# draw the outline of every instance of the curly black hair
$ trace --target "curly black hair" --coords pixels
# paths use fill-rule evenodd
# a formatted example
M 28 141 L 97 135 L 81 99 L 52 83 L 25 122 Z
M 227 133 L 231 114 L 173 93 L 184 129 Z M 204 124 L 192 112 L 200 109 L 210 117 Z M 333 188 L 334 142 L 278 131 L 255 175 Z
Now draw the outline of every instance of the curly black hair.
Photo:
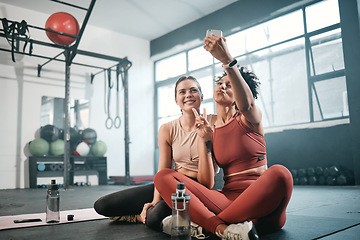
M 257 99 L 259 94 L 258 89 L 259 89 L 259 85 L 261 84 L 258 78 L 255 73 L 249 70 L 245 67 L 240 67 L 237 65 L 238 68 L 242 76 L 248 85 L 253 95 L 254 99 Z M 217 82 L 227 75 L 226 71 L 224 71 L 221 76 L 215 77 L 214 81 Z

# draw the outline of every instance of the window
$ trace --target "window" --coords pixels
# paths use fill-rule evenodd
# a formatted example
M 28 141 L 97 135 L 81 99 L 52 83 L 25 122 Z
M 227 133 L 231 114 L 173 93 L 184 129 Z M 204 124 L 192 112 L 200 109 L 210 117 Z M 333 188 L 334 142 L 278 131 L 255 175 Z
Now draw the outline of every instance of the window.
M 260 109 L 262 109 L 264 122 L 263 123 L 265 127 L 287 125 L 301 123 L 309 121 L 308 86 L 306 79 L 306 66 L 304 46 L 304 39 L 298 39 L 269 49 L 267 54 L 262 56 L 261 61 L 258 57 L 256 62 L 250 60 L 251 63 L 250 68 L 254 70 L 261 82 L 259 101 L 261 102 Z
M 188 54 L 189 58 L 189 62 L 188 66 L 190 72 L 191 71 L 207 66 L 211 65 L 213 62 L 213 58 L 211 55 L 211 54 L 204 50 L 203 46 L 199 47 L 189 51 Z
M 316 75 L 334 71 L 344 69 L 344 65 L 342 44 L 341 33 L 340 29 L 338 29 L 310 37 L 310 41 L 311 55 L 310 55 L 312 62 L 311 74 Z
M 259 19 L 260 23 L 225 37 L 232 55 L 237 59 L 240 65 L 245 66 L 254 71 L 261 81 L 259 98 L 255 101 L 263 113 L 263 124 L 265 128 L 336 119 L 348 117 L 347 97 L 340 21 L 338 0 L 325 0 L 300 6 L 293 11 L 267 20 Z M 212 80 L 215 75 L 220 75 L 223 71 L 220 63 L 212 58 L 210 54 L 204 50 L 202 46 L 196 47 L 155 62 L 155 88 L 157 89 L 156 106 L 158 110 L 158 116 L 157 128 L 163 123 L 180 116 L 180 112 L 174 101 L 174 83 L 180 75 L 194 75 L 201 84 L 204 96 L 202 107 L 206 107 L 208 113 L 216 112 L 212 97 L 214 84 Z
M 178 75 L 182 74 L 186 72 L 186 57 L 185 53 L 182 53 L 175 55 L 160 61 L 155 64 L 155 72 L 156 78 L 155 76 L 156 81 L 161 81 Z
M 324 80 L 323 81 L 315 82 L 313 86 L 313 99 L 315 99 L 313 102 L 314 107 L 315 121 L 317 121 L 348 116 L 349 112 L 348 113 L 347 97 L 346 84 L 345 77 L 342 77 Z
M 338 1 L 336 0 L 327 0 L 305 7 L 307 32 L 311 32 L 340 22 L 340 18 L 338 5 Z
M 158 112 L 158 116 L 161 118 L 172 116 L 180 114 L 179 108 L 176 104 L 175 101 L 175 91 L 174 93 L 175 84 L 169 84 L 171 85 L 166 85 L 158 88 L 157 91 Z

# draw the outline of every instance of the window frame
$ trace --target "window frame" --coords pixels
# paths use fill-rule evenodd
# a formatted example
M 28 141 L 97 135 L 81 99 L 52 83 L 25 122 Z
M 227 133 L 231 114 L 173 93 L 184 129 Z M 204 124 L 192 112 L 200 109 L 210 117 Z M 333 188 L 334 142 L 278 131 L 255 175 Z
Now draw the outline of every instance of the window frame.
M 286 128 L 294 126 L 305 125 L 316 123 L 317 126 L 319 122 L 326 122 L 331 121 L 338 122 L 343 119 L 349 120 L 349 115 L 340 117 L 326 118 L 322 116 L 322 120 L 314 120 L 314 102 L 319 100 L 313 98 L 313 94 L 316 94 L 315 83 L 321 81 L 325 81 L 333 78 L 346 77 L 345 72 L 345 67 L 342 69 L 330 72 L 319 74 L 311 74 L 311 70 L 314 65 L 313 59 L 311 55 L 312 53 L 310 38 L 316 36 L 339 28 L 341 33 L 341 18 L 339 23 L 334 24 L 309 32 L 307 31 L 306 12 L 306 8 L 313 5 L 326 0 L 315 0 L 317 1 L 312 1 L 272 16 L 271 17 L 262 19 L 253 24 L 243 28 L 240 30 L 231 34 L 235 34 L 253 27 L 286 15 L 293 12 L 301 10 L 303 21 L 304 33 L 300 35 L 251 51 L 235 56 L 233 57 L 238 58 L 249 56 L 252 54 L 296 40 L 300 39 L 304 39 L 304 45 L 307 82 L 308 86 L 309 110 L 309 121 L 300 123 L 281 125 L 275 125 L 264 128 L 272 133 L 272 129 L 278 129 L 279 132 L 282 128 Z M 154 62 L 154 77 L 155 95 L 154 99 L 155 111 L 154 121 L 155 139 L 157 139 L 158 130 L 160 126 L 158 126 L 159 119 L 157 112 L 158 105 L 157 98 L 157 89 L 162 86 L 169 84 L 173 84 L 181 75 L 190 75 L 195 72 L 205 69 L 210 68 L 214 77 L 216 72 L 216 67 L 219 63 L 213 59 L 213 63 L 209 66 L 202 67 L 193 71 L 189 71 L 189 52 L 199 47 L 197 46 L 192 48 L 181 51 L 160 59 Z M 170 57 L 182 52 L 186 52 L 186 73 L 161 81 L 156 81 L 155 76 L 156 63 Z M 208 103 L 212 101 L 212 97 L 204 99 L 204 103 Z M 340 33 L 340 38 L 342 42 L 342 36 Z M 215 112 L 215 104 L 213 104 L 214 110 Z M 321 109 L 320 104 L 318 108 Z M 158 147 L 156 143 L 156 148 Z

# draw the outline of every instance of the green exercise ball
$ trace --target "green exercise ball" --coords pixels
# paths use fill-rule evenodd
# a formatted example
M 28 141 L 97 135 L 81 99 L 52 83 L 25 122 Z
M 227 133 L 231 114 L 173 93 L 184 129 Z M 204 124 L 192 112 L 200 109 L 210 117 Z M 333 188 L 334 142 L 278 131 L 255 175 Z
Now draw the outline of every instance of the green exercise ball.
M 100 156 L 104 156 L 107 150 L 107 145 L 102 141 L 100 140 L 96 142 L 92 145 L 91 150 L 94 155 L 100 157 Z
M 60 139 L 53 141 L 52 143 L 51 141 L 50 148 L 50 153 L 55 156 L 59 156 L 64 154 L 64 140 Z
M 45 139 L 41 138 L 37 138 L 30 142 L 29 147 L 30 153 L 34 156 L 43 156 L 47 154 L 48 154 L 49 150 L 50 147 L 48 142 Z

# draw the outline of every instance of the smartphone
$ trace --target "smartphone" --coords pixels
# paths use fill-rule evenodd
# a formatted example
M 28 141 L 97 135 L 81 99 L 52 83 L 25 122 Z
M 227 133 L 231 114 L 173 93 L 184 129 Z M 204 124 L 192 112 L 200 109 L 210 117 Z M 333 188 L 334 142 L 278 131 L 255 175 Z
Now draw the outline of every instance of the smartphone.
M 208 37 L 212 35 L 210 34 L 214 34 L 215 36 L 222 37 L 222 31 L 220 30 L 208 29 L 206 32 L 206 36 Z

